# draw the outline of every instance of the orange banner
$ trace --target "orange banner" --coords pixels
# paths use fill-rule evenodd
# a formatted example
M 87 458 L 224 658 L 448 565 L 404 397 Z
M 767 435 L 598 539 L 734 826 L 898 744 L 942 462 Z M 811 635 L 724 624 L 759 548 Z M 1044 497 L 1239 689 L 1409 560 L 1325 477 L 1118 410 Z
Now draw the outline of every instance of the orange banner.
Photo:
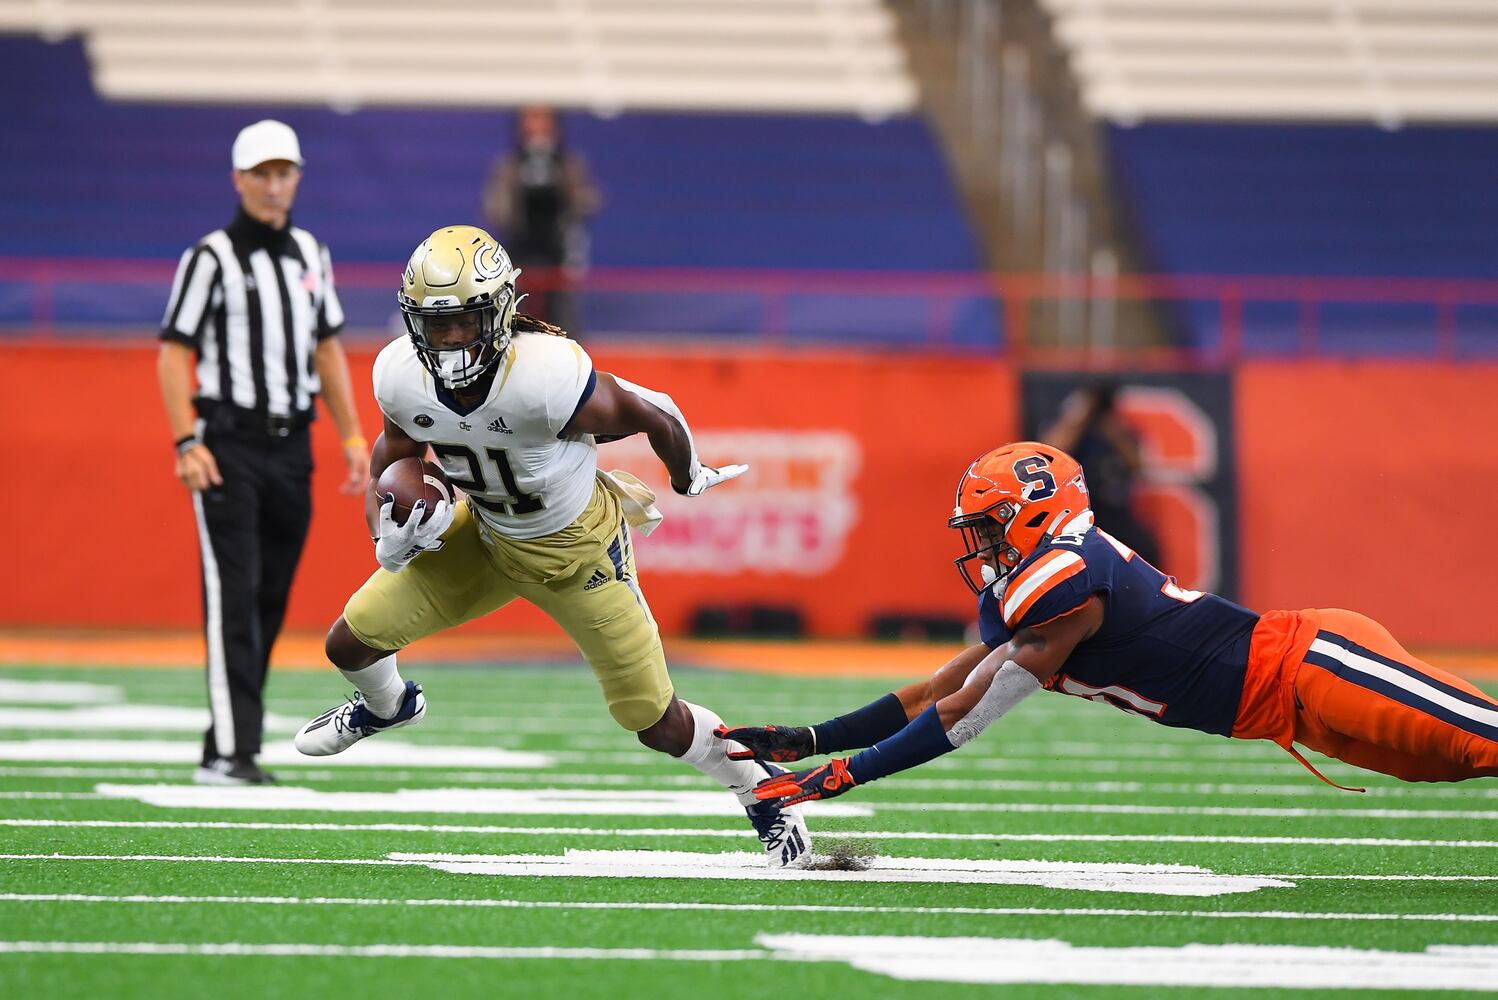
M 948 358 L 863 356 L 848 352 L 732 353 L 595 347 L 596 366 L 670 393 L 690 419 L 705 462 L 750 462 L 749 475 L 693 501 L 674 496 L 646 442 L 634 438 L 602 447 L 601 466 L 627 468 L 659 489 L 667 519 L 654 535 L 637 543 L 642 583 L 664 632 L 680 632 L 698 606 L 755 603 L 799 607 L 816 636 L 862 635 L 871 616 L 891 612 L 972 616 L 973 600 L 950 565 L 959 541 L 945 526 L 957 480 L 972 458 L 1016 434 L 1018 408 L 1013 373 L 998 362 Z M 154 347 L 32 342 L 0 347 L 0 423 L 14 447 L 6 474 L 7 523 L 24 527 L 8 540 L 7 572 L 0 580 L 0 624 L 184 627 L 200 621 L 197 536 L 188 495 L 172 476 L 173 455 L 155 381 Z M 324 629 L 375 565 L 358 500 L 337 494 L 342 464 L 335 433 L 326 418 L 314 424 L 317 471 L 312 529 L 287 616 L 289 629 Z M 350 357 L 366 431 L 372 439 L 379 419 L 368 385 L 374 351 L 354 348 Z M 516 607 L 498 613 L 477 627 L 511 632 L 553 629 L 535 609 Z
M 1494 567 L 1498 565 L 1498 537 L 1490 523 L 1498 490 L 1498 449 L 1492 441 L 1498 422 L 1498 366 L 1402 362 L 1267 362 L 1244 365 L 1237 375 L 1236 395 L 1241 497 L 1239 535 L 1244 599 L 1253 608 L 1343 607 L 1380 620 L 1405 645 L 1498 645 L 1498 619 L 1488 602 L 1495 597 Z

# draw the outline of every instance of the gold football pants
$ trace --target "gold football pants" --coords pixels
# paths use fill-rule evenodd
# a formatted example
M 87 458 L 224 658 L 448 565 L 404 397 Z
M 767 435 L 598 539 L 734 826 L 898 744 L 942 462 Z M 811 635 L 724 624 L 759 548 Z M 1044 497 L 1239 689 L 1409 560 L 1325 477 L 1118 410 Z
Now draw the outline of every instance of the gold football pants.
M 660 720 L 673 695 L 657 627 L 637 583 L 631 539 L 617 497 L 599 482 L 586 509 L 570 526 L 537 539 L 506 539 L 483 524 L 468 503 L 460 504 L 440 550 L 424 552 L 398 574 L 379 568 L 347 602 L 343 617 L 355 637 L 373 649 L 398 650 L 417 640 L 491 613 L 519 597 L 532 602 L 560 625 L 580 649 L 601 684 L 611 714 L 626 730 L 640 731 Z

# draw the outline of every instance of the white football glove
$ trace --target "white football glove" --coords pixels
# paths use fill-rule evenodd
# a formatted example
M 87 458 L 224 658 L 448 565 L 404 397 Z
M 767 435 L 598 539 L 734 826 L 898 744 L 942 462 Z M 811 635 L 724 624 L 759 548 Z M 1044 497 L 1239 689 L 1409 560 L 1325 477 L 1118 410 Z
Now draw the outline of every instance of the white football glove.
M 380 510 L 380 533 L 376 543 L 376 556 L 380 566 L 392 573 L 400 573 L 420 552 L 439 549 L 443 544 L 440 537 L 451 524 L 455 515 L 455 508 L 447 500 L 439 500 L 434 508 L 431 517 L 424 523 L 420 523 L 426 501 L 418 501 L 404 525 L 395 522 L 393 514 L 394 499 L 385 501 Z
M 699 464 L 697 471 L 688 487 L 684 490 L 676 487 L 673 482 L 673 489 L 679 494 L 690 497 L 699 496 L 709 488 L 739 477 L 750 469 L 747 464 L 738 464 L 715 468 Z

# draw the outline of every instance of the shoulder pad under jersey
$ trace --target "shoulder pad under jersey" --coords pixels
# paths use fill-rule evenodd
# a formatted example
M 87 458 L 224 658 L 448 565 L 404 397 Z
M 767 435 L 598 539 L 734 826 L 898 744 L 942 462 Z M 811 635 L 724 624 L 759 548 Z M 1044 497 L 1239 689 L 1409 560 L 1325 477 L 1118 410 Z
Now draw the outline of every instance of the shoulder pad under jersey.
M 1011 631 L 1041 625 L 1076 610 L 1084 604 L 1092 594 L 1093 590 L 1083 555 L 1073 547 L 1058 547 L 1047 548 L 1018 570 L 1003 591 L 1001 610 L 1003 621 Z

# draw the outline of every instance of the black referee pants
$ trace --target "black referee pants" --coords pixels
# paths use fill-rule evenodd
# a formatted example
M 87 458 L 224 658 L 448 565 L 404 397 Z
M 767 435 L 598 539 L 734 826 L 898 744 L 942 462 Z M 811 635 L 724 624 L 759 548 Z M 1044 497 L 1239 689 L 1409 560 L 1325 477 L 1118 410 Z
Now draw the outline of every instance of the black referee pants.
M 281 629 L 289 593 L 310 524 L 312 462 L 309 430 L 304 426 L 284 436 L 219 426 L 211 418 L 203 439 L 215 458 L 224 483 L 194 495 L 201 557 L 210 723 L 205 736 L 204 759 L 253 756 L 261 750 L 264 689 L 271 649 Z

